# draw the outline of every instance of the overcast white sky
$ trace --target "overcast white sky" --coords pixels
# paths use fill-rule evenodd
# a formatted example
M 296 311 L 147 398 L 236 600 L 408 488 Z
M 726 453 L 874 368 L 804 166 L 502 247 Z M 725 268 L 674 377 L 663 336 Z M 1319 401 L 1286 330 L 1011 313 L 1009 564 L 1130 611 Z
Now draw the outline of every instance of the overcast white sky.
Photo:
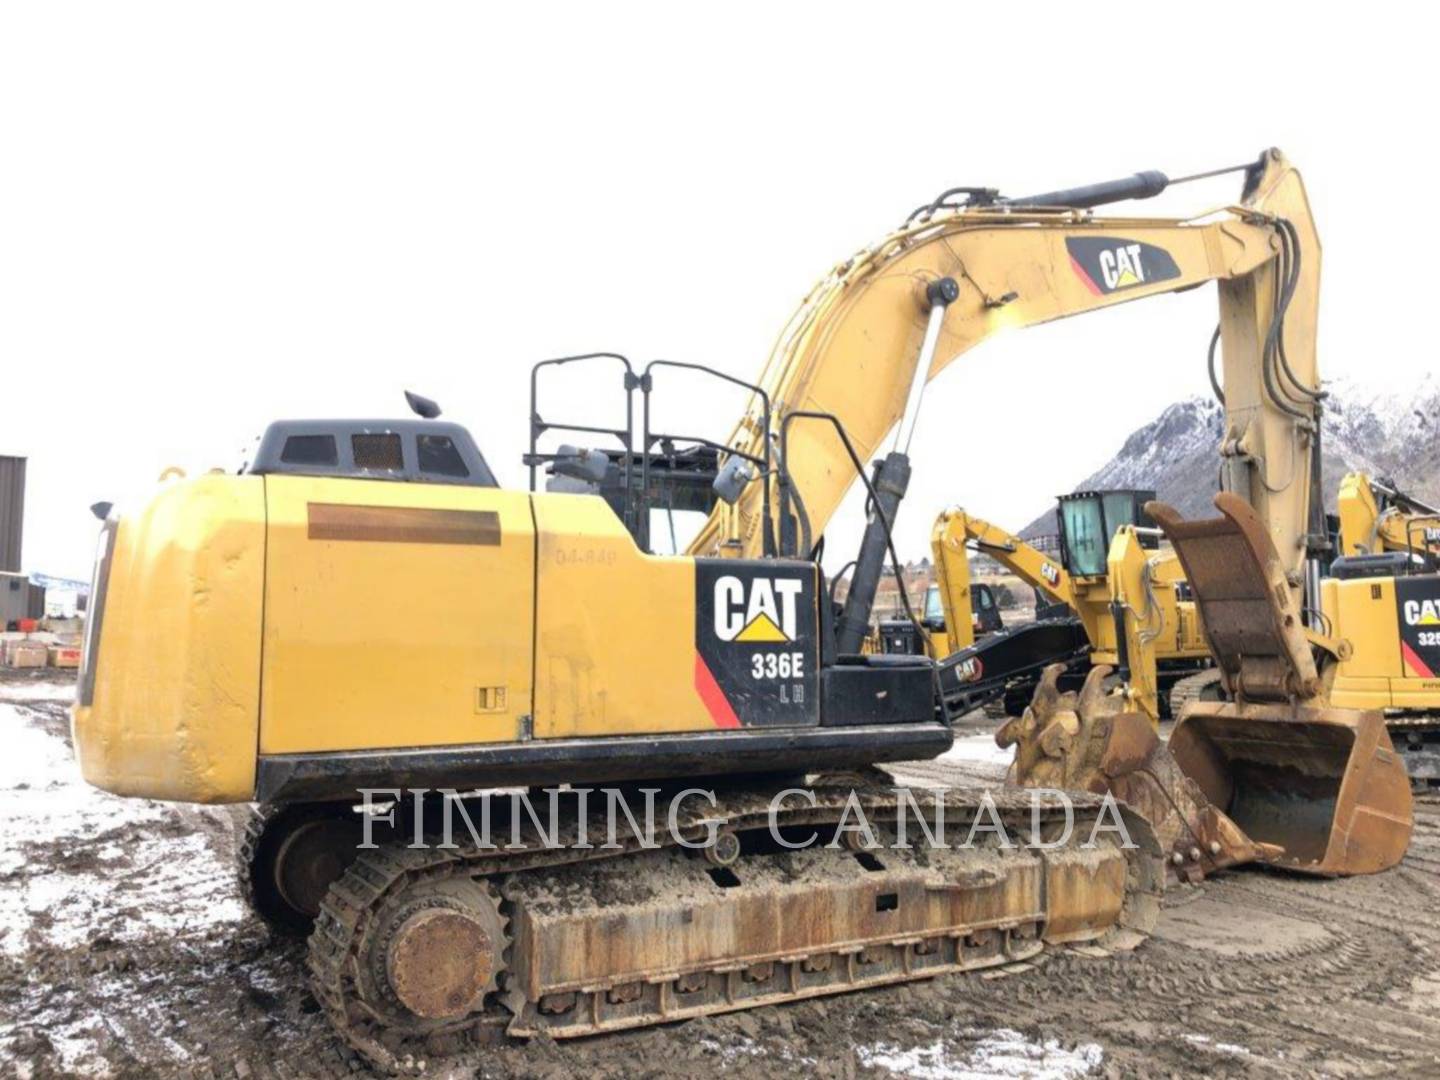
M 231 465 L 271 418 L 403 414 L 402 387 L 427 392 L 472 429 L 504 483 L 522 485 L 529 364 L 546 356 L 593 349 L 704 362 L 747 378 L 757 372 L 782 321 L 818 276 L 941 188 L 969 182 L 1018 194 L 1158 168 L 1173 176 L 1243 161 L 1276 144 L 1304 169 L 1325 246 L 1321 370 L 1375 380 L 1411 380 L 1434 362 L 1428 331 L 1437 226 L 1429 213 L 1436 181 L 1434 32 L 1422 6 L 1294 6 L 1274 17 L 1264 5 L 884 4 L 569 5 L 5 4 L 0 30 L 0 451 L 30 457 L 25 568 L 86 577 L 95 533 L 89 502 L 140 498 L 165 466 Z M 1215 311 L 1208 288 L 1029 331 L 983 346 L 931 387 L 914 450 L 917 474 L 900 521 L 902 555 L 922 554 L 935 510 L 953 501 L 1017 527 L 1114 452 L 1126 434 L 1176 398 L 1206 390 L 1202 356 Z M 711 394 L 666 397 L 663 424 L 725 436 L 738 406 Z M 1235 177 L 1145 203 L 1146 210 L 1188 212 L 1233 198 Z M 549 397 L 551 416 L 594 404 L 594 387 L 576 384 Z M 852 513 L 831 524 L 832 550 L 855 544 Z

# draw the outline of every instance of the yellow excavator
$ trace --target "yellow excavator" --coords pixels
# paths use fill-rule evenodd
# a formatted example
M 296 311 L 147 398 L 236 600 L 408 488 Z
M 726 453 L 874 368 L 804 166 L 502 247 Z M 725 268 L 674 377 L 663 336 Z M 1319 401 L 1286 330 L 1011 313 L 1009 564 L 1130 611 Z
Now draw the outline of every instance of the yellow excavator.
M 1394 742 L 1417 786 L 1440 787 L 1440 510 L 1397 489 L 1394 484 L 1356 471 L 1343 477 L 1337 498 L 1339 551 L 1322 582 L 1322 613 L 1328 634 L 1350 642 L 1335 665 L 1329 692 L 1332 702 L 1354 708 L 1384 710 Z
M 973 549 L 996 560 L 1065 611 L 1063 615 L 1013 627 L 1007 637 L 971 647 L 971 694 L 994 691 L 1005 701 L 1028 700 L 1034 688 L 1030 676 L 1059 658 L 1072 661 L 1067 679 L 1077 679 L 1096 663 L 1127 669 L 1126 687 L 1133 706 L 1157 721 L 1171 714 L 1171 699 L 1217 680 L 1194 603 L 1173 552 L 1158 547 L 1158 531 L 1142 510 L 1154 491 L 1125 490 L 1077 492 L 1060 497 L 1057 516 L 1060 553 L 1052 557 L 1005 529 L 955 506 L 940 513 L 932 529 L 931 540 L 936 579 L 947 621 L 952 615 L 964 622 L 970 576 L 968 551 Z
M 1272 604 L 1298 596 L 1311 551 L 1305 516 L 1313 455 L 1295 452 L 1297 427 L 1318 438 L 1310 417 L 1277 399 L 1276 377 L 1313 388 L 1317 245 L 1298 173 L 1274 150 L 1245 167 L 1241 202 L 1191 220 L 1095 215 L 1095 207 L 1156 194 L 1170 183 L 1159 172 L 1018 199 L 985 188 L 949 190 L 918 208 L 900 228 L 836 266 L 801 303 L 756 384 L 696 365 L 595 354 L 544 361 L 531 373 L 530 491 L 501 489 L 468 432 L 413 396 L 414 420 L 282 421 L 270 426 L 245 470 L 176 480 L 130 514 L 96 505 L 103 522 L 73 731 L 84 778 L 118 795 L 209 803 L 261 803 L 240 850 L 246 892 L 274 925 L 307 933 L 312 990 L 339 1035 L 369 1059 L 391 1069 L 498 1034 L 581 1036 L 1005 963 L 1053 945 L 1148 929 L 1173 845 L 1127 808 L 1077 795 L 1068 831 L 1059 800 L 952 790 L 944 797 L 947 823 L 998 819 L 1035 842 L 853 851 L 838 835 L 857 801 L 884 824 L 902 821 L 906 800 L 868 766 L 944 753 L 956 671 L 928 660 L 860 653 L 910 468 L 908 453 L 927 382 L 975 344 L 998 332 L 1217 281 L 1225 346 L 1226 475 L 1283 556 Z M 1271 637 L 1245 629 L 1271 609 L 1237 611 L 1237 636 L 1220 638 L 1207 611 L 1212 649 L 1236 686 L 1229 757 L 1211 762 L 1216 780 L 1263 777 L 1289 798 L 1312 847 L 1343 833 L 1372 846 L 1324 872 L 1382 869 L 1403 852 L 1409 826 L 1396 815 L 1381 835 L 1351 830 L 1355 815 L 1391 798 L 1397 777 L 1369 756 L 1356 759 L 1362 798 L 1336 806 L 1324 784 L 1270 754 L 1277 743 L 1344 754 L 1354 721 L 1312 697 L 1260 697 L 1273 661 Z M 682 374 L 746 387 L 749 404 L 728 440 L 654 430 L 650 405 L 659 385 Z M 610 429 L 555 420 L 540 408 L 540 388 L 580 364 L 611 366 L 626 418 Z M 864 484 L 870 506 L 848 595 L 836 611 L 820 563 L 826 524 L 854 482 Z M 444 822 L 499 787 L 538 795 L 495 808 L 500 844 L 472 826 L 464 842 L 433 844 L 435 793 Z M 661 835 L 634 826 L 603 844 L 591 789 L 660 799 Z M 651 512 L 690 508 L 710 515 L 684 556 L 651 555 Z M 1130 845 L 1099 829 L 1109 807 L 1129 826 Z M 1290 359 L 1277 377 L 1275 343 L 1288 311 L 1299 315 L 1282 335 Z M 580 433 L 604 446 L 550 445 Z
M 1398 489 L 1393 482 L 1372 477 L 1362 472 L 1350 472 L 1342 479 L 1337 498 L 1340 557 L 1386 556 L 1403 555 L 1401 560 L 1390 559 L 1386 562 L 1427 573 L 1440 569 L 1440 510 Z
M 972 695 L 1001 690 L 1009 702 L 1033 693 L 1031 675 L 1057 659 L 1069 663 L 1060 685 L 1077 684 L 1098 663 L 1120 671 L 1128 704 L 1155 720 L 1179 714 L 1190 700 L 1222 700 L 1221 671 L 1210 666 L 1210 652 L 1196 607 L 1174 551 L 1157 543 L 1159 533 L 1142 510 L 1147 493 L 1126 490 L 1062 495 L 1057 513 L 1061 552 L 1057 558 L 1038 550 L 1013 533 L 955 507 L 940 513 L 932 532 L 935 573 L 944 612 L 940 625 L 950 616 L 965 620 L 969 575 L 968 548 L 990 556 L 1072 613 L 1089 651 L 1081 657 L 1072 637 L 1044 621 L 1015 627 L 1006 640 L 961 643 L 975 660 Z M 1339 485 L 1334 535 L 1338 557 L 1325 561 L 1318 623 L 1354 612 L 1353 588 L 1339 583 L 1364 578 L 1367 590 L 1423 592 L 1409 610 L 1422 613 L 1425 599 L 1440 594 L 1440 511 L 1361 472 L 1349 472 Z M 1334 634 L 1352 642 L 1346 658 L 1331 672 L 1330 694 L 1334 703 L 1385 710 L 1392 740 L 1405 755 L 1408 773 L 1418 786 L 1440 783 L 1440 684 L 1419 651 L 1430 640 L 1417 625 L 1408 643 L 1405 598 L 1396 603 L 1372 605 Z

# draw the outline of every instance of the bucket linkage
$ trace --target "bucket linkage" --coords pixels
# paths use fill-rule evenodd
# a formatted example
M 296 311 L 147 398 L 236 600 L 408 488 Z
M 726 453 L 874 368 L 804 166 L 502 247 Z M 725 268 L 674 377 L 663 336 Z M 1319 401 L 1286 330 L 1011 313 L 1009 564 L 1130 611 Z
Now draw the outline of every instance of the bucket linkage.
M 1058 692 L 1059 664 L 1047 670 L 1025 715 L 1001 727 L 996 742 L 1016 751 L 1009 779 L 1019 785 L 1111 792 L 1153 822 L 1173 877 L 1195 881 L 1223 867 L 1255 861 L 1322 877 L 1374 873 L 1397 864 L 1407 850 L 1413 823 L 1410 783 L 1379 711 L 1338 708 L 1327 704 L 1312 645 L 1273 543 L 1252 507 L 1233 493 L 1215 496 L 1221 518 L 1187 521 L 1166 504 L 1151 502 L 1145 509 L 1166 533 L 1184 567 L 1229 701 L 1192 703 L 1184 709 L 1166 745 L 1142 714 L 1124 711 L 1124 698 L 1102 688 L 1110 669 L 1096 666 L 1079 692 Z

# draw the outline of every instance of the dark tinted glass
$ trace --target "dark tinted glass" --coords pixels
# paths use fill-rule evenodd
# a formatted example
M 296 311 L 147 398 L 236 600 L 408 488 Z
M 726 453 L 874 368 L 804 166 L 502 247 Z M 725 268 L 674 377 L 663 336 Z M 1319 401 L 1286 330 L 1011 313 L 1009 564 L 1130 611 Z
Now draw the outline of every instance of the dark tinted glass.
M 469 477 L 469 471 L 456 447 L 448 436 L 421 434 L 417 440 L 418 448 L 419 468 L 421 472 L 452 477 Z
M 337 450 L 334 435 L 293 435 L 286 440 L 281 456 L 281 461 L 288 464 L 334 466 L 338 464 Z

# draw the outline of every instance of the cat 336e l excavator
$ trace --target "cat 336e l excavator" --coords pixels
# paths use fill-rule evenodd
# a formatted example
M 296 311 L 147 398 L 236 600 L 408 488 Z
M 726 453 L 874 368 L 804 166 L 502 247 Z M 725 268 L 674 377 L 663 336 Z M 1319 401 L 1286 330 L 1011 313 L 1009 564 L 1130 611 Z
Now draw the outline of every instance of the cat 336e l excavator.
M 1269 389 L 1276 307 L 1313 308 L 1314 290 L 1290 295 L 1290 251 L 1317 252 L 1299 175 L 1273 150 L 1246 168 L 1242 202 L 1196 221 L 1094 216 L 1094 206 L 1157 194 L 1168 181 L 1159 173 L 1019 199 L 982 189 L 946 192 L 824 277 L 786 327 L 727 442 L 652 431 L 649 402 L 657 384 L 687 365 L 656 361 L 639 370 L 612 353 L 583 361 L 615 366 L 627 420 L 609 432 L 544 419 L 537 387 L 582 359 L 545 361 L 532 374 L 530 491 L 500 489 L 467 432 L 420 399 L 421 420 L 276 422 L 247 470 L 174 481 L 132 514 L 105 514 L 73 732 L 88 781 L 120 795 L 212 803 L 262 803 L 245 845 L 247 889 L 268 919 L 307 932 L 315 997 L 346 1042 L 384 1066 L 492 1033 L 584 1035 L 981 967 L 1153 921 L 1163 855 L 1147 822 L 1124 809 L 1136 846 L 1078 850 L 1103 812 L 1098 797 L 1079 797 L 1073 836 L 1053 848 L 954 847 L 938 853 L 814 846 L 779 857 L 776 837 L 833 827 L 856 789 L 874 818 L 898 814 L 899 795 L 873 780 L 813 781 L 814 798 L 781 804 L 773 831 L 766 808 L 795 775 L 934 756 L 951 746 L 945 699 L 955 675 L 927 659 L 860 655 L 909 464 L 907 452 L 927 380 L 994 332 L 1111 306 L 1142 296 L 1220 282 L 1232 485 L 1273 528 L 1289 574 L 1307 555 L 1289 508 L 1305 497 L 1310 457 L 1288 458 L 1296 420 Z M 567 783 L 570 791 L 521 821 L 516 844 L 407 847 L 412 827 L 357 852 L 356 789 L 523 788 Z M 1306 744 L 1315 726 L 1288 703 L 1239 699 L 1232 720 L 1263 752 L 1215 762 L 1220 775 L 1272 775 L 1319 834 L 1349 830 L 1356 812 L 1306 777 L 1269 769 L 1271 743 Z M 592 783 L 680 789 L 702 777 L 715 801 L 679 804 L 658 848 L 575 843 L 593 810 L 575 792 Z M 832 512 L 858 477 L 872 507 L 843 611 L 832 610 L 817 549 Z M 708 509 L 709 519 L 685 556 L 648 553 L 651 509 Z M 1287 341 L 1305 386 L 1314 385 L 1310 309 Z M 539 448 L 568 426 L 610 441 L 602 449 Z M 1032 833 L 1030 802 L 999 792 L 999 811 L 1023 836 Z M 979 793 L 950 792 L 946 827 L 979 817 Z M 1369 758 L 1360 767 L 1377 799 L 1398 779 Z M 1383 836 L 1365 870 L 1395 861 L 1395 837 Z M 1044 802 L 1040 833 L 1055 839 L 1061 808 Z M 872 477 L 862 465 L 896 431 Z M 1257 661 L 1240 639 L 1242 675 Z M 553 490 L 534 490 L 542 467 Z

